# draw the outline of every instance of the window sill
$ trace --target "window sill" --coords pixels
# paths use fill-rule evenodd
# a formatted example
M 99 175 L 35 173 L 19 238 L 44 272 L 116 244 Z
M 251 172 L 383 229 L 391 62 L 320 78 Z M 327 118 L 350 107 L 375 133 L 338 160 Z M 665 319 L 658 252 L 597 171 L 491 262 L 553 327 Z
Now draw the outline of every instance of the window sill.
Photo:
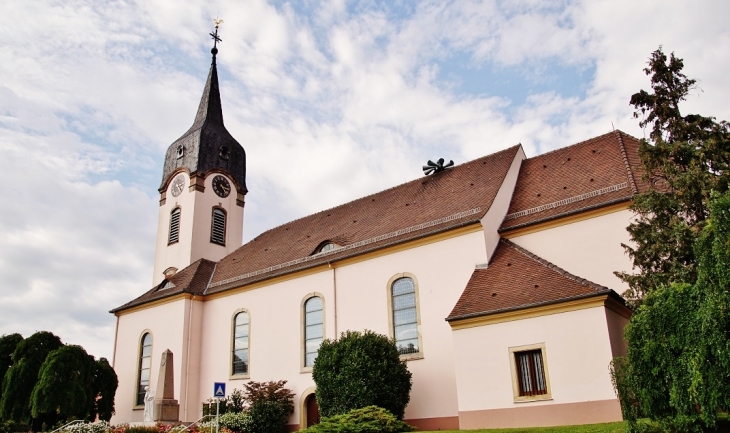
M 144 405 L 136 405 L 134 406 L 133 406 L 132 410 L 135 411 L 140 410 L 144 410 Z
M 537 396 L 523 397 L 515 397 L 514 399 L 514 403 L 526 403 L 540 401 L 548 401 L 553 400 L 551 394 L 546 394 L 544 395 Z
M 300 372 L 300 374 L 309 373 L 310 373 L 313 371 L 313 367 L 309 366 L 305 366 L 307 367 L 301 367 Z
M 250 379 L 250 373 L 248 373 L 244 374 L 230 375 L 229 378 L 231 380 L 243 380 Z
M 400 355 L 400 360 L 407 361 L 411 361 L 424 359 L 424 357 L 423 353 L 415 353 L 413 354 L 408 354 Z

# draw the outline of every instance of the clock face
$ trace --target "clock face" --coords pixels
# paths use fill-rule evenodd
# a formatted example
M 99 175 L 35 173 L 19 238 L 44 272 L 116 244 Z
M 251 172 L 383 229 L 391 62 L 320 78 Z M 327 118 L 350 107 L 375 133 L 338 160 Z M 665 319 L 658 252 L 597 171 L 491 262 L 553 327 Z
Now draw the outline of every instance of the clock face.
M 175 197 L 179 196 L 182 192 L 185 186 L 185 177 L 183 174 L 179 174 L 172 182 L 171 189 L 172 196 Z
M 219 196 L 223 198 L 227 197 L 230 193 L 231 189 L 230 184 L 227 179 L 222 176 L 218 175 L 213 178 L 212 187 L 215 193 Z

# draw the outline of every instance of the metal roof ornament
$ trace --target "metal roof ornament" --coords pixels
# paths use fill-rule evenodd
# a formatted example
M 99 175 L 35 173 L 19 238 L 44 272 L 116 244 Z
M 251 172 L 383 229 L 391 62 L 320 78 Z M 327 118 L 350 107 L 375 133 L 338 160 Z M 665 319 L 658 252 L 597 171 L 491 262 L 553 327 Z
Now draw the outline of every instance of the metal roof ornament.
M 214 32 L 211 32 L 210 35 L 213 38 L 214 42 L 214 47 L 210 50 L 214 57 L 215 57 L 218 52 L 217 45 L 218 42 L 222 42 L 222 40 L 218 35 L 218 31 L 219 25 L 223 23 L 225 21 L 224 20 L 216 18 L 214 20 L 215 28 Z
M 422 166 L 425 175 L 429 175 L 433 173 L 437 173 L 441 172 L 450 167 L 454 165 L 453 159 L 444 165 L 444 158 L 440 158 L 436 163 L 430 160 L 427 163 L 427 165 Z

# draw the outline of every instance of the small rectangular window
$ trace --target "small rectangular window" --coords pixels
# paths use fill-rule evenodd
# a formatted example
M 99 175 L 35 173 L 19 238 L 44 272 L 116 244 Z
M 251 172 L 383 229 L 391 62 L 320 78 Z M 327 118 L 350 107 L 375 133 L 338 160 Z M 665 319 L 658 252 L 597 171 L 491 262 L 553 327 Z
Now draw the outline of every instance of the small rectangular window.
M 550 386 L 544 344 L 535 344 L 537 345 L 524 346 L 516 348 L 510 348 L 510 353 L 512 358 L 513 382 L 513 386 L 515 401 L 527 401 L 551 399 Z

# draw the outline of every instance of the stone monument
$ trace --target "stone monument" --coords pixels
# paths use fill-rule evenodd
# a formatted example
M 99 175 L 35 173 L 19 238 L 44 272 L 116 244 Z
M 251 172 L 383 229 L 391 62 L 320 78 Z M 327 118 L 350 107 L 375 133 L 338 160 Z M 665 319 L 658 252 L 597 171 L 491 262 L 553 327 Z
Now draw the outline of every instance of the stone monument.
M 178 401 L 174 399 L 174 381 L 173 354 L 168 348 L 162 354 L 157 387 L 154 397 L 153 412 L 154 421 L 163 422 L 179 422 L 179 405 Z

